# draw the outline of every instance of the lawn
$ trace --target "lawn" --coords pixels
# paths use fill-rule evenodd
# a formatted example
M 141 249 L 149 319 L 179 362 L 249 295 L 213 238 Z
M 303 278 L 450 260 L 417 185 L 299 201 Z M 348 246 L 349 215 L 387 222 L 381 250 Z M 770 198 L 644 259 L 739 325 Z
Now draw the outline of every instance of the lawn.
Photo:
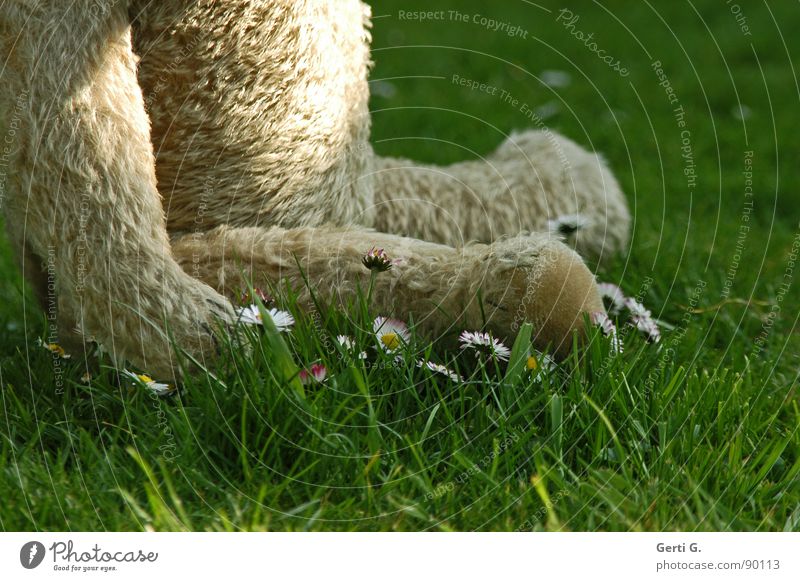
M 598 333 L 554 370 L 531 373 L 522 366 L 456 355 L 413 336 L 413 347 L 459 371 L 465 381 L 459 384 L 415 365 L 418 356 L 406 352 L 401 361 L 374 348 L 374 338 L 364 330 L 377 315 L 358 302 L 348 311 L 299 312 L 286 288 L 278 301 L 298 319 L 291 334 L 253 327 L 251 355 L 232 348 L 212 374 L 190 378 L 179 396 L 159 398 L 131 380 L 119 381 L 104 356 L 56 360 L 36 342 L 46 331 L 44 314 L 24 287 L 5 240 L 0 251 L 0 499 L 0 529 L 71 530 L 800 530 L 800 400 L 798 396 L 800 200 L 800 90 L 792 63 L 800 61 L 797 3 L 655 2 L 602 2 L 558 3 L 403 0 L 373 2 L 373 141 L 378 152 L 443 164 L 488 153 L 511 131 L 535 126 L 531 110 L 551 128 L 604 155 L 623 185 L 635 218 L 630 251 L 596 273 L 642 301 L 663 324 L 660 343 L 648 343 L 621 320 L 622 354 Z M 287 373 L 319 361 L 329 370 L 325 383 L 307 385 L 302 399 Z M 351 335 L 368 360 L 350 356 L 332 341 L 339 334 Z M 418 21 L 409 12 L 444 9 L 442 20 Z M 459 77 L 500 88 L 495 94 L 456 82 Z M 521 340 L 512 360 L 527 354 Z M 81 381 L 89 365 L 93 380 Z

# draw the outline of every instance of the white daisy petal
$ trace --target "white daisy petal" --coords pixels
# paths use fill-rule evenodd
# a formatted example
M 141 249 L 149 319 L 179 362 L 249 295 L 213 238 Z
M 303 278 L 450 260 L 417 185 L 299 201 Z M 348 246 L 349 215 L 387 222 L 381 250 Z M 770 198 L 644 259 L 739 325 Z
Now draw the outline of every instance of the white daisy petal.
M 648 341 L 655 343 L 659 342 L 661 338 L 661 333 L 657 323 L 649 315 L 649 311 L 647 311 L 648 316 L 644 316 L 636 315 L 632 317 L 631 324 L 636 327 L 638 331 L 645 335 Z
M 612 283 L 600 283 L 597 285 L 601 297 L 608 306 L 609 313 L 613 315 L 617 315 L 626 307 L 626 298 L 620 287 Z
M 455 383 L 460 383 L 464 381 L 462 377 L 445 366 L 431 361 L 422 360 L 418 360 L 416 364 L 419 367 L 425 367 L 430 371 L 448 378 Z
M 152 382 L 146 384 L 146 387 L 158 395 L 168 395 L 174 391 L 174 387 L 169 384 L 152 381 Z
M 348 350 L 352 350 L 355 348 L 355 344 L 354 340 L 350 337 L 345 335 L 337 335 L 336 340 L 344 349 Z
M 650 311 L 644 307 L 644 305 L 635 299 L 630 297 L 625 299 L 625 306 L 630 312 L 632 317 L 651 318 L 652 316 Z
M 236 311 L 237 316 L 237 320 L 245 324 L 262 325 L 263 323 L 260 311 L 257 305 L 254 304 L 247 307 L 238 308 Z
M 356 348 L 356 344 L 352 337 L 344 335 L 337 335 L 336 340 L 346 351 L 351 352 L 355 352 Z M 356 354 L 357 358 L 363 360 L 367 358 L 367 354 L 364 350 Z
M 127 370 L 123 370 L 122 373 L 142 384 L 157 395 L 167 395 L 175 391 L 176 387 L 170 384 L 157 382 L 148 376 L 143 374 L 136 374 Z
M 407 325 L 400 320 L 381 317 L 377 317 L 373 323 L 373 330 L 381 348 L 388 352 L 393 351 L 410 341 L 410 336 Z
M 570 85 L 572 78 L 570 74 L 564 71 L 558 70 L 546 70 L 541 72 L 540 79 L 546 86 L 556 88 L 563 88 Z
M 544 375 L 550 375 L 556 372 L 557 368 L 557 364 L 550 356 L 535 350 L 528 355 L 526 362 L 526 368 L 534 375 L 535 381 L 540 382 Z
M 279 332 L 289 332 L 295 323 L 295 320 L 292 314 L 286 311 L 280 310 L 276 308 L 272 308 L 267 311 L 272 320 L 273 323 Z
M 489 333 L 464 331 L 459 338 L 462 350 L 471 349 L 475 351 L 476 357 L 482 353 L 486 353 L 495 357 L 501 360 L 506 361 L 510 358 L 511 352 L 502 342 L 492 337 Z
M 611 338 L 611 344 L 613 352 L 622 353 L 622 343 L 617 334 L 617 329 L 613 322 L 605 313 L 600 312 L 596 312 L 591 315 L 592 322 L 596 325 L 600 327 L 604 335 Z
M 606 313 L 600 312 L 595 312 L 591 314 L 591 319 L 592 323 L 600 328 L 605 336 L 609 336 L 616 333 L 616 328 L 613 322 Z

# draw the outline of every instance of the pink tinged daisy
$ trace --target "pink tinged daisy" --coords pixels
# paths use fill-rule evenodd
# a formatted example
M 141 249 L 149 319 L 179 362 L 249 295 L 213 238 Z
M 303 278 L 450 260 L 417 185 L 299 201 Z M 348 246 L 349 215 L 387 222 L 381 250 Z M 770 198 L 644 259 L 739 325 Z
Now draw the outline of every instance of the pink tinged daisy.
M 651 342 L 656 343 L 660 341 L 661 335 L 658 325 L 649 310 L 645 308 L 643 304 L 632 298 L 627 298 L 625 304 L 631 315 L 631 324 Z
M 605 336 L 610 336 L 616 334 L 616 327 L 606 313 L 600 312 L 593 312 L 591 315 L 591 320 L 593 324 L 599 327 Z
M 589 226 L 590 220 L 578 214 L 559 215 L 556 219 L 548 220 L 548 228 L 550 233 L 554 235 L 567 236 Z
M 327 376 L 327 370 L 325 366 L 321 364 L 313 364 L 308 371 L 304 369 L 299 372 L 299 380 L 305 385 L 312 383 L 323 383 Z
M 62 347 L 56 343 L 45 343 L 40 337 L 38 340 L 38 345 L 48 350 L 55 356 L 62 359 L 70 359 L 71 355 L 66 353 Z
M 634 315 L 630 323 L 637 328 L 637 330 L 645 336 L 649 342 L 658 343 L 661 338 L 661 333 L 658 325 L 652 317 L 648 316 L 644 316 Z
M 470 349 L 475 351 L 475 356 L 478 357 L 483 354 L 488 354 L 500 360 L 506 361 L 510 358 L 511 350 L 500 341 L 492 337 L 489 333 L 464 331 L 459 337 L 462 350 Z
M 157 395 L 164 396 L 162 395 L 167 395 L 175 391 L 176 387 L 170 384 L 157 382 L 147 375 L 143 374 L 136 374 L 130 371 L 124 370 L 123 373 L 137 382 L 143 385 Z
M 271 307 L 274 303 L 274 299 L 268 294 L 261 289 L 255 286 L 252 293 L 247 289 L 242 292 L 240 296 L 240 303 L 245 304 L 254 304 L 254 296 L 258 298 L 267 307 Z
M 384 272 L 392 268 L 392 263 L 387 254 L 383 249 L 373 247 L 366 253 L 362 259 L 362 263 L 368 270 L 379 272 Z
M 416 366 L 422 368 L 426 368 L 433 373 L 446 377 L 455 383 L 460 383 L 464 381 L 462 377 L 445 366 L 431 361 L 421 360 L 417 360 Z
M 405 344 L 409 344 L 410 336 L 407 325 L 400 320 L 381 317 L 377 317 L 373 323 L 373 330 L 380 346 L 387 352 L 393 351 Z
M 600 312 L 596 312 L 591 314 L 592 323 L 596 325 L 600 328 L 604 335 L 610 337 L 613 351 L 620 353 L 622 352 L 622 343 L 617 334 L 617 329 L 613 322 L 605 313 Z
M 630 297 L 625 299 L 624 306 L 629 311 L 632 317 L 652 318 L 651 312 L 643 306 L 644 305 L 635 299 Z
M 610 314 L 617 315 L 626 307 L 626 298 L 620 287 L 612 283 L 600 283 L 597 285 L 601 297 L 606 305 Z

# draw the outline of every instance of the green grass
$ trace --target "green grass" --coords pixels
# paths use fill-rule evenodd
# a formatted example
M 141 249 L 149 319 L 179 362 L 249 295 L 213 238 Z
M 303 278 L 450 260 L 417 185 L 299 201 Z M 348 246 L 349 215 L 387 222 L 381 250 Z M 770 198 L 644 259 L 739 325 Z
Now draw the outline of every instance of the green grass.
M 375 315 L 359 303 L 349 312 L 301 313 L 288 294 L 282 302 L 299 320 L 288 340 L 291 361 L 273 348 L 280 340 L 268 332 L 252 334 L 253 354 L 246 357 L 234 348 L 209 376 L 194 377 L 179 397 L 157 399 L 126 381 L 120 386 L 106 360 L 89 358 L 95 377 L 90 386 L 80 383 L 87 362 L 69 360 L 58 373 L 49 354 L 34 343 L 44 332 L 44 316 L 24 289 L 5 241 L 0 254 L 0 383 L 0 529 L 142 530 L 800 530 L 800 412 L 798 398 L 798 283 L 789 258 L 800 220 L 798 85 L 790 62 L 800 62 L 795 30 L 800 21 L 796 3 L 742 4 L 752 36 L 745 36 L 723 2 L 577 3 L 569 7 L 581 19 L 576 25 L 631 71 L 622 79 L 555 20 L 559 3 L 541 2 L 551 13 L 523 1 L 437 3 L 470 15 L 480 13 L 527 29 L 528 39 L 510 37 L 472 23 L 400 21 L 397 11 L 427 9 L 421 1 L 374 3 L 374 80 L 386 79 L 373 99 L 373 140 L 379 153 L 446 163 L 490 152 L 510 131 L 533 125 L 518 109 L 493 96 L 452 84 L 454 74 L 495 85 L 534 108 L 556 101 L 560 110 L 546 120 L 550 127 L 604 154 L 622 183 L 636 216 L 631 252 L 597 275 L 637 295 L 670 327 L 657 347 L 628 332 L 623 355 L 613 356 L 605 339 L 596 337 L 551 374 L 536 377 L 492 364 L 483 367 L 415 337 L 414 348 L 459 369 L 468 381 L 457 386 L 416 367 L 412 352 L 400 364 L 372 349 L 365 328 Z M 659 59 L 685 111 L 698 180 L 691 189 L 682 170 L 681 130 L 650 62 Z M 307 387 L 304 400 L 279 371 L 321 360 L 330 370 L 325 386 Z M 754 204 L 740 258 L 735 257 L 744 207 L 744 151 L 753 151 Z M 354 361 L 330 346 L 338 332 L 353 335 L 371 353 L 368 362 Z M 535 77 L 548 68 L 569 72 L 573 83 L 551 91 Z M 751 112 L 744 121 L 734 116 L 738 98 Z M 739 266 L 726 295 L 726 274 L 738 261 Z

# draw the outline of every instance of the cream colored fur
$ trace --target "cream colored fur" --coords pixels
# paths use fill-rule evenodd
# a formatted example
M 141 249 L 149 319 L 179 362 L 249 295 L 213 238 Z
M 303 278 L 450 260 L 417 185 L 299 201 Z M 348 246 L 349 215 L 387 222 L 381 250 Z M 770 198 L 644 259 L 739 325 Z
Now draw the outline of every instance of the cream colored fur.
M 158 375 L 174 373 L 176 363 L 164 330 L 198 359 L 214 355 L 213 322 L 234 320 L 229 297 L 242 285 L 241 268 L 257 280 L 290 280 L 308 303 L 294 255 L 324 299 L 345 304 L 368 274 L 359 259 L 372 246 L 383 247 L 402 262 L 377 280 L 374 312 L 413 319 L 434 336 L 456 323 L 481 327 L 477 298 L 479 289 L 487 306 L 488 328 L 509 340 L 524 320 L 536 324 L 538 346 L 551 344 L 563 352 L 584 313 L 603 309 L 591 273 L 576 253 L 545 232 L 547 219 L 566 213 L 581 213 L 590 223 L 571 243 L 594 259 L 625 248 L 629 218 L 621 191 L 602 161 L 562 137 L 532 131 L 513 136 L 484 162 L 466 162 L 443 168 L 377 158 L 368 143 L 369 8 L 357 0 L 69 0 L 10 0 L 0 12 L 0 55 L 3 59 L 0 111 L 9 111 L 21 95 L 24 102 L 4 207 L 9 233 L 30 280 L 44 296 L 41 262 L 53 250 L 61 323 L 65 333 L 76 326 L 101 341 L 119 360 L 128 359 Z
M 376 228 L 452 245 L 462 245 L 473 240 L 487 242 L 526 231 L 549 232 L 548 221 L 567 215 L 579 214 L 586 224 L 564 240 L 588 260 L 605 261 L 627 247 L 630 219 L 625 200 L 617 181 L 598 156 L 587 152 L 568 139 L 552 132 L 529 131 L 512 135 L 493 153 L 483 160 L 461 162 L 445 167 L 418 164 L 407 159 L 375 159 Z

